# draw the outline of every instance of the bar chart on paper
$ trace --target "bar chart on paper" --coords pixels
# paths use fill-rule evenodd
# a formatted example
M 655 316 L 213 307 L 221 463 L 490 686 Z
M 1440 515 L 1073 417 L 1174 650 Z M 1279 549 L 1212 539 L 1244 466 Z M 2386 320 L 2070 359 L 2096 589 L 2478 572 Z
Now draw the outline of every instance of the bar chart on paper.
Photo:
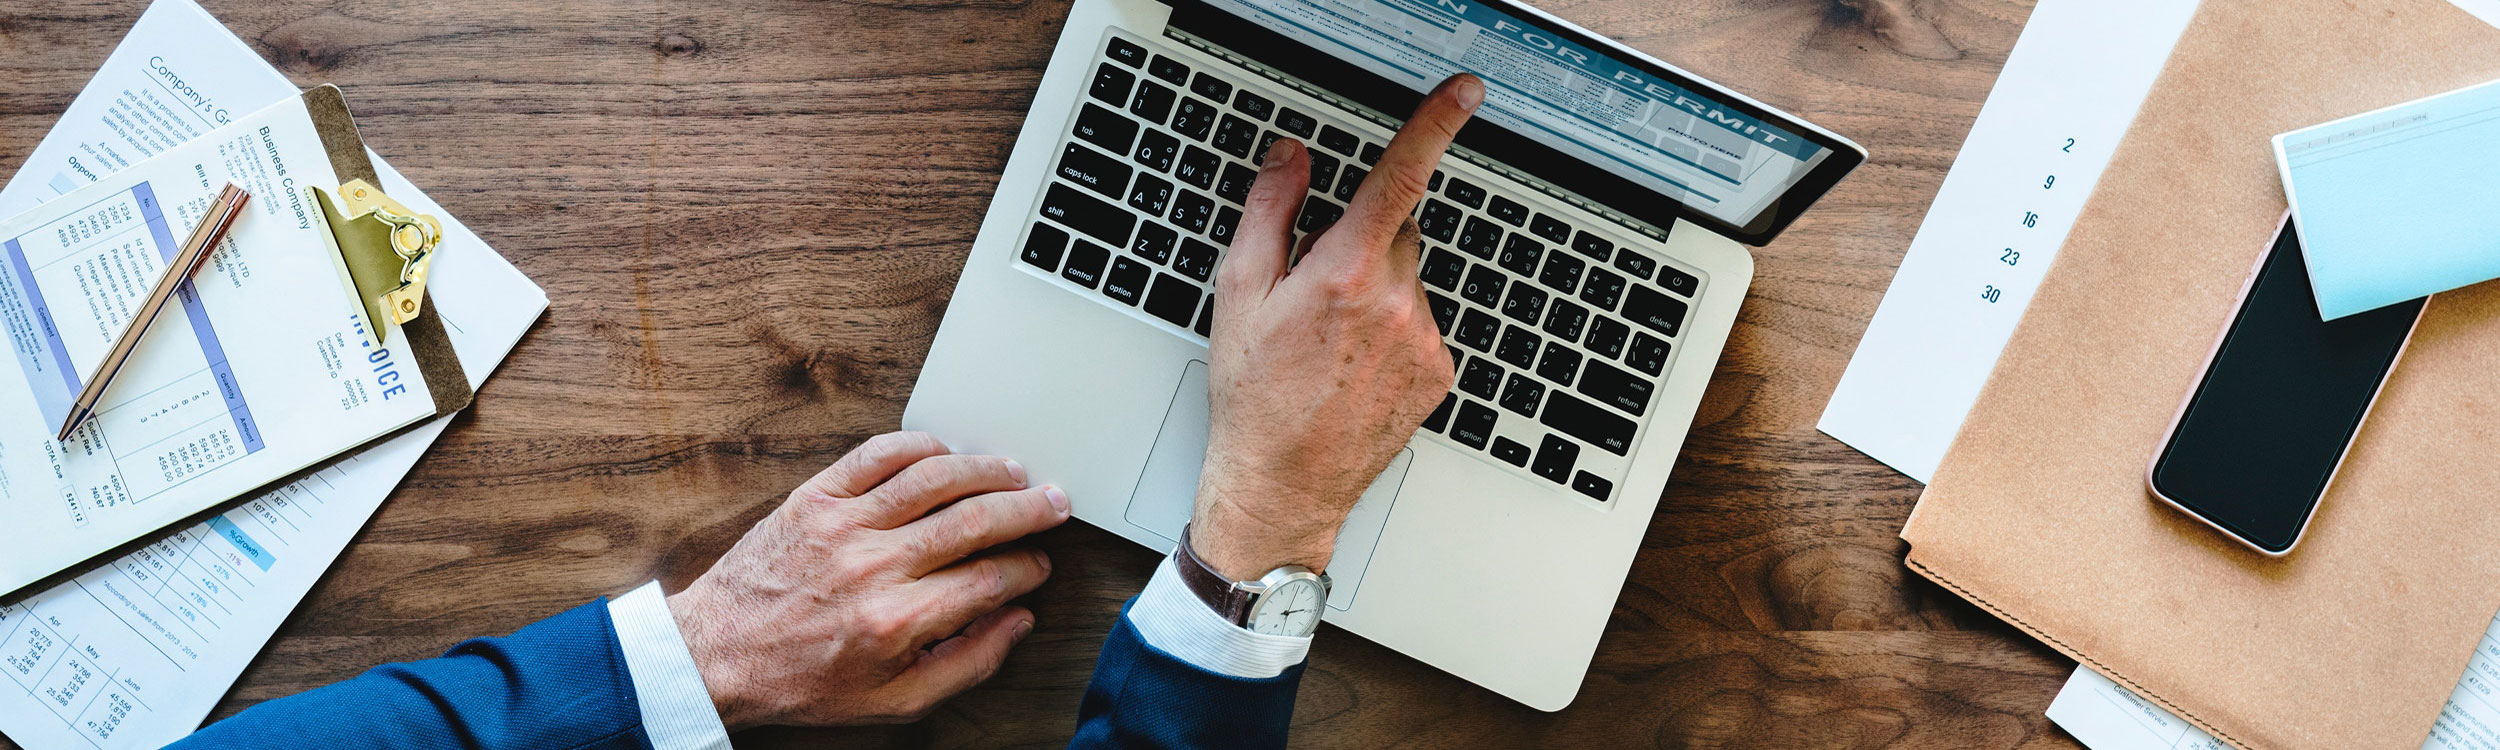
M 1970 409 L 2032 296 L 2197 5 L 2173 0 L 2044 0 L 2035 7 L 1818 424 L 1820 430 L 1922 482 L 1928 481 Z

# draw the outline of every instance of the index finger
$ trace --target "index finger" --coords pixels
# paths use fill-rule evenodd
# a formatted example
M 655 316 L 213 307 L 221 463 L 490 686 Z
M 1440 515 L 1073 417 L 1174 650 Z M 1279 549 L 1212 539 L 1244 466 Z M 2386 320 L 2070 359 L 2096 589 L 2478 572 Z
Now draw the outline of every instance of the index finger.
M 1377 247 L 1389 242 L 1429 189 L 1430 178 L 1453 139 L 1484 99 L 1483 83 L 1473 75 L 1461 73 L 1443 82 L 1422 101 L 1386 148 L 1381 159 L 1360 186 L 1347 212 L 1335 227 L 1364 233 L 1362 247 Z

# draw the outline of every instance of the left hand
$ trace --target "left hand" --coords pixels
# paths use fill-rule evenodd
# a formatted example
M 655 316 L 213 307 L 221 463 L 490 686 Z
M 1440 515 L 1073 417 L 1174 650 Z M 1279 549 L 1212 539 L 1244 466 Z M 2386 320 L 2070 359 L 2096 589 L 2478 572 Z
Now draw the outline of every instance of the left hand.
M 1011 647 L 1033 629 L 1033 614 L 1007 602 L 1033 590 L 1047 578 L 1051 563 L 1040 550 L 984 551 L 1064 523 L 1071 507 L 1065 494 L 1055 487 L 1028 488 L 1022 466 L 1004 458 L 953 454 L 933 437 L 920 433 L 892 433 L 872 438 L 792 492 L 788 500 L 755 526 L 713 567 L 667 602 L 724 724 L 733 730 L 765 724 L 824 726 L 911 722 L 995 673 Z

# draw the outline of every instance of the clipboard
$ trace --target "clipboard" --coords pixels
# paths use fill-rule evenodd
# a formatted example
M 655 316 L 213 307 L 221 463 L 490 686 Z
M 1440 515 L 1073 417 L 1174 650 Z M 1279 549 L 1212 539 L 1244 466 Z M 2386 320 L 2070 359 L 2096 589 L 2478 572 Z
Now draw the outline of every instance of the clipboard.
M 349 292 L 362 303 L 369 337 L 377 345 L 388 339 L 388 328 L 398 328 L 405 336 L 433 399 L 436 417 L 461 410 L 473 400 L 474 393 L 438 316 L 429 315 L 424 282 L 443 230 L 438 218 L 412 211 L 380 191 L 380 180 L 341 92 L 335 85 L 322 84 L 304 92 L 304 103 L 341 185 L 328 188 L 305 186 L 320 209 L 312 216 Z M 408 242 L 411 234 L 423 235 L 422 241 Z

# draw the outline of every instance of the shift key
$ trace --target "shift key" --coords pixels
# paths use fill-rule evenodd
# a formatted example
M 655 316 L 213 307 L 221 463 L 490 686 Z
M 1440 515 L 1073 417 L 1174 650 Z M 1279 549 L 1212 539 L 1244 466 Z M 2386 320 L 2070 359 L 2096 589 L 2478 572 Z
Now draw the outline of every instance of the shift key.
M 1627 455 L 1636 427 L 1634 422 L 1597 405 L 1556 389 L 1549 392 L 1539 420 L 1546 425 L 1618 455 Z
M 1048 190 L 1040 211 L 1044 216 L 1115 247 L 1126 246 L 1135 220 L 1134 216 L 1122 207 L 1087 195 L 1062 183 L 1053 182 Z

